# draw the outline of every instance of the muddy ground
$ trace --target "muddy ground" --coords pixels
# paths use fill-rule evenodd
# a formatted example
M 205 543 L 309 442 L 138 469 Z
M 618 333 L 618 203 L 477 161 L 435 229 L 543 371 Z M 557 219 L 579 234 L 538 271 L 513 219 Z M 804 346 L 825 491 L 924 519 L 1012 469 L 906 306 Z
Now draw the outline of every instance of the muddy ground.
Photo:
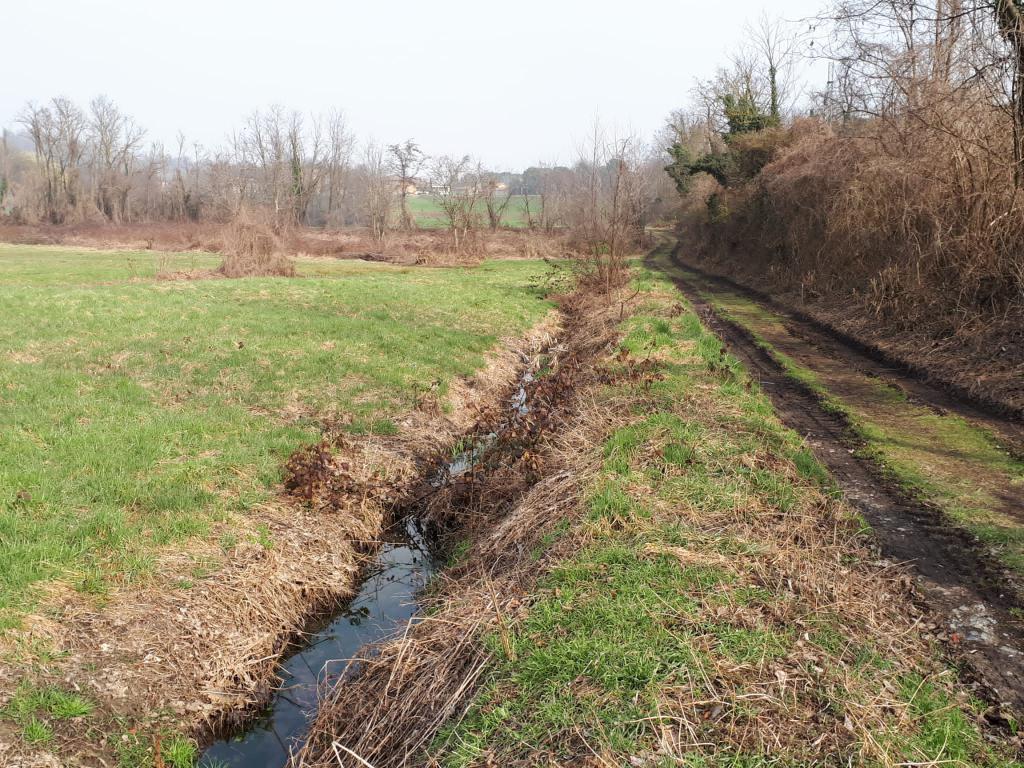
M 947 519 L 935 508 L 911 497 L 892 481 L 874 461 L 859 454 L 860 442 L 846 417 L 824 406 L 818 393 L 791 377 L 747 329 L 721 316 L 691 282 L 676 276 L 675 282 L 709 326 L 744 364 L 769 395 L 784 423 L 805 436 L 819 459 L 829 468 L 846 497 L 859 509 L 877 537 L 881 555 L 894 563 L 912 563 L 922 598 L 944 625 L 937 628 L 963 663 L 973 670 L 988 700 L 1006 707 L 1005 715 L 1019 718 L 1024 711 L 1024 628 L 1021 593 L 1011 579 L 978 542 Z M 820 355 L 892 383 L 933 408 L 959 414 L 990 427 L 1017 451 L 1024 443 L 1024 431 L 1016 420 L 1001 418 L 983 405 L 957 399 L 949 390 L 933 386 L 907 370 L 879 360 L 809 320 L 787 316 L 789 328 Z M 673 258 L 688 269 L 696 269 L 681 259 L 677 249 Z M 733 283 L 722 283 L 728 290 L 745 290 Z M 715 277 L 701 272 L 702 277 L 714 284 Z
M 702 255 L 700 243 L 689 241 L 687 265 L 786 314 L 792 319 L 821 330 L 844 345 L 888 367 L 911 373 L 912 377 L 949 391 L 960 404 L 973 403 L 997 415 L 1024 420 L 1024 327 L 1011 316 L 976 320 L 965 327 L 939 334 L 933 329 L 907 329 L 893 319 L 881 316 L 859 295 L 843 293 L 820 296 L 812 292 L 808 295 L 777 277 L 748 273 L 742 261 L 717 262 Z

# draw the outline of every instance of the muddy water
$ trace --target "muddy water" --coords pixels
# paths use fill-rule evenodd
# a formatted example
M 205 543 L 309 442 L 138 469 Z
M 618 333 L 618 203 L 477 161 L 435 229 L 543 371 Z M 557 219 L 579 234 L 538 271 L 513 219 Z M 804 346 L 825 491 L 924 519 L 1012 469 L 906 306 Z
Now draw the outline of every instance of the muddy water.
M 257 768 L 285 765 L 290 751 L 298 747 L 317 706 L 318 687 L 338 678 L 349 659 L 357 657 L 362 646 L 384 639 L 406 624 L 417 612 L 416 597 L 438 565 L 415 522 L 411 520 L 389 532 L 369 567 L 359 592 L 346 609 L 326 626 L 310 635 L 308 645 L 285 661 L 280 668 L 281 686 L 266 711 L 249 729 L 235 738 L 216 742 L 206 750 L 200 765 Z

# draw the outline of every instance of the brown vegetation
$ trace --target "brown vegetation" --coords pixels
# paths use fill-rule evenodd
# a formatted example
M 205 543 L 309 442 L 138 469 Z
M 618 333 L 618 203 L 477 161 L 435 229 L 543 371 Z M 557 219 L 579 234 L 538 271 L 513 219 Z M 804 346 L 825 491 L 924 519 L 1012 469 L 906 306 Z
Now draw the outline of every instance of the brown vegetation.
M 454 483 L 431 496 L 421 515 L 434 526 L 476 540 L 464 562 L 445 570 L 440 584 L 425 599 L 430 605 L 429 617 L 409 628 L 400 640 L 380 646 L 380 655 L 353 661 L 321 706 L 307 742 L 292 762 L 300 767 L 345 764 L 353 756 L 376 765 L 401 765 L 418 758 L 444 724 L 462 713 L 491 657 L 483 643 L 483 634 L 504 629 L 527 604 L 529 591 L 541 572 L 530 552 L 557 521 L 577 519 L 582 491 L 599 463 L 593 454 L 595 434 L 579 422 L 580 404 L 604 374 L 594 363 L 614 339 L 620 303 L 608 301 L 599 281 L 562 302 L 567 322 L 560 344 L 547 346 L 549 374 L 528 385 L 529 414 L 500 432 L 500 440 L 463 482 Z M 487 434 L 506 413 L 491 411 L 475 427 L 476 434 Z M 605 426 L 595 419 L 589 427 Z
M 282 246 L 278 234 L 269 226 L 247 211 L 242 211 L 224 229 L 222 236 L 223 243 L 221 250 L 223 261 L 217 271 L 226 277 L 232 278 L 258 276 L 279 276 L 290 277 L 295 275 L 294 264 L 282 252 Z
M 281 253 L 289 257 L 314 257 L 370 260 L 401 264 L 440 265 L 487 259 L 534 258 L 559 258 L 570 254 L 563 236 L 538 231 L 501 229 L 495 232 L 474 231 L 476 246 L 470 253 L 456 254 L 452 249 L 449 234 L 439 230 L 392 231 L 382 240 L 369 230 L 361 228 L 321 229 L 295 227 L 287 229 L 276 236 Z M 220 253 L 225 247 L 225 226 L 215 222 L 105 225 L 99 223 L 68 225 L 28 225 L 0 224 L 0 241 L 21 244 L 59 245 L 106 249 L 147 250 L 173 252 L 193 251 Z
M 1024 261 L 1019 245 L 1024 239 L 1024 225 L 1010 167 L 1000 155 L 983 148 L 1001 133 L 996 115 L 964 110 L 952 99 L 934 116 L 963 133 L 912 131 L 912 125 L 875 124 L 863 126 L 858 135 L 841 134 L 821 122 L 805 121 L 775 135 L 771 162 L 748 184 L 717 192 L 715 215 L 690 218 L 690 242 L 712 268 L 781 294 L 817 316 L 866 341 L 879 344 L 903 358 L 982 395 L 989 396 L 1018 409 L 1024 404 Z M 909 134 L 903 141 L 896 130 L 902 126 Z M 1007 133 L 1001 148 L 1010 151 Z
M 700 184 L 680 183 L 690 202 L 686 226 L 691 248 L 714 270 L 784 295 L 821 319 L 963 388 L 1016 409 L 1024 408 L 1024 197 L 1021 193 L 1019 104 L 1024 104 L 1015 45 L 1023 38 L 1008 34 L 987 4 L 841 3 L 821 24 L 831 30 L 824 51 L 832 59 L 831 80 L 818 99 L 817 117 L 786 119 L 769 111 L 763 92 L 741 73 L 718 84 L 702 105 L 726 118 L 677 120 L 678 147 L 684 160 L 703 150 L 697 162 L 678 162 L 692 174 L 707 171 Z

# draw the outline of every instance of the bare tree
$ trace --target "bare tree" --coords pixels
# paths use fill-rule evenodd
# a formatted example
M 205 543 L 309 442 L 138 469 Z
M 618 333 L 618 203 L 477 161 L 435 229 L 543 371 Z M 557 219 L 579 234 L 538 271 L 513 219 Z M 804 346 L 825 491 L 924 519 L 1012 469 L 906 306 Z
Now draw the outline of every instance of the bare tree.
M 5 208 L 5 203 L 11 191 L 11 181 L 12 171 L 11 154 L 8 142 L 8 130 L 4 128 L 0 137 L 0 214 L 2 214 Z
M 410 231 L 414 225 L 408 206 L 407 200 L 410 188 L 415 182 L 416 178 L 421 171 L 427 159 L 416 142 L 411 138 L 402 143 L 389 145 L 387 149 L 390 167 L 395 176 L 399 191 L 402 228 Z
M 995 0 L 994 8 L 1000 32 L 1010 45 L 1009 74 L 1010 85 L 1009 90 L 1013 128 L 1015 172 L 1015 183 L 1018 188 L 1024 183 L 1024 14 L 1018 0 Z
M 443 156 L 434 159 L 431 170 L 431 180 L 440 205 L 446 217 L 449 230 L 452 234 L 455 251 L 464 249 L 469 232 L 474 228 L 476 216 L 475 209 L 483 195 L 482 170 L 479 164 L 474 165 L 469 155 L 459 158 Z
M 768 92 L 768 111 L 773 120 L 778 123 L 781 119 L 783 110 L 791 107 L 796 94 L 796 61 L 799 39 L 794 26 L 779 19 L 770 17 L 763 12 L 756 23 L 747 27 L 747 35 L 762 64 L 764 78 L 767 82 Z
M 136 161 L 145 132 L 132 118 L 120 111 L 114 102 L 103 95 L 91 101 L 89 120 L 89 141 L 91 153 L 93 196 L 97 208 L 108 220 L 117 223 L 130 218 L 129 201 Z
M 48 106 L 28 105 L 19 118 L 19 122 L 25 127 L 33 143 L 38 168 L 43 177 L 41 207 L 44 217 L 54 223 L 62 223 L 78 211 L 80 200 L 80 168 L 85 149 L 85 136 L 87 121 L 83 112 L 67 97 L 55 97 Z
M 483 181 L 483 188 L 482 192 L 491 231 L 496 231 L 501 227 L 505 213 L 513 196 L 513 190 L 511 186 L 506 184 L 503 189 L 500 181 L 496 175 L 488 173 Z
M 609 291 L 622 274 L 627 253 L 642 240 L 647 213 L 643 173 L 643 145 L 636 136 L 608 137 L 599 121 L 595 120 L 589 138 L 579 149 L 578 159 L 574 170 L 576 183 L 572 206 L 571 225 L 577 245 L 588 253 L 599 279 Z
M 322 137 L 321 121 L 315 117 L 311 121 L 311 128 L 307 133 L 304 129 L 304 122 L 300 113 L 293 112 L 288 126 L 287 141 L 291 183 L 290 195 L 291 201 L 291 215 L 289 223 L 295 224 L 308 223 L 308 208 L 320 186 L 326 170 L 322 155 L 324 149 Z
M 365 146 L 362 163 L 364 208 L 368 224 L 375 238 L 383 242 L 388 229 L 393 193 L 388 177 L 388 168 L 384 149 L 371 141 Z
M 355 139 L 349 130 L 343 111 L 337 110 L 331 112 L 328 118 L 327 183 L 327 197 L 325 219 L 330 224 L 335 209 L 343 206 L 347 188 L 347 176 L 350 168 Z

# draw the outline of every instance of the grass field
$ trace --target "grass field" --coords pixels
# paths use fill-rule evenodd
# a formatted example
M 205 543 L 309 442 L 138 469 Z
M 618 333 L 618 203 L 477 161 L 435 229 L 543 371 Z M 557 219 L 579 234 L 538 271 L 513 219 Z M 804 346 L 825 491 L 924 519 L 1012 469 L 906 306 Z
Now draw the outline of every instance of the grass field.
M 408 206 L 417 226 L 425 229 L 442 228 L 447 226 L 447 219 L 437 199 L 429 195 L 421 195 L 408 197 Z M 531 195 L 527 201 L 527 196 L 517 195 L 510 200 L 503 216 L 503 227 L 522 228 L 528 226 L 529 220 L 526 209 L 528 202 L 535 218 L 540 210 L 539 196 Z M 482 224 L 487 225 L 487 212 L 484 202 L 480 200 L 475 207 L 474 211 L 480 219 Z
M 39 584 L 60 577 L 85 593 L 147 577 L 158 548 L 208 533 L 212 522 L 226 520 L 267 498 L 280 478 L 282 463 L 293 450 L 318 439 L 324 418 L 352 418 L 352 431 L 395 431 L 394 417 L 410 409 L 418 393 L 435 383 L 442 393 L 453 377 L 473 373 L 500 336 L 523 331 L 550 307 L 534 283 L 544 266 L 530 261 L 488 262 L 475 269 L 408 269 L 346 261 L 301 261 L 297 279 L 157 281 L 157 267 L 184 269 L 211 266 L 215 257 L 0 245 L 0 563 L 0 626 L 11 626 L 36 603 Z

